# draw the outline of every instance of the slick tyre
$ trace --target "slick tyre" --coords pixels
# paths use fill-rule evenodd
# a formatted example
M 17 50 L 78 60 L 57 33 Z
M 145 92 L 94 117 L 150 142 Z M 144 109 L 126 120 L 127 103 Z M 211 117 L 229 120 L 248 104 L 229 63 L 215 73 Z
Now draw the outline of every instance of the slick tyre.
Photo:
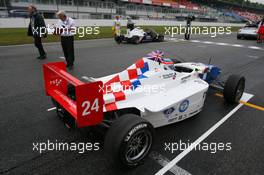
M 233 75 L 229 76 L 225 84 L 224 89 L 224 93 L 223 93 L 225 101 L 232 104 L 234 103 L 238 103 L 242 96 L 245 88 L 245 78 L 238 75 Z
M 114 38 L 117 44 L 121 44 L 122 42 L 122 36 L 115 36 L 115 38 Z
M 140 43 L 140 39 L 139 36 L 133 36 L 131 39 L 132 43 L 135 44 L 139 44 Z
M 164 40 L 164 35 L 160 34 L 157 39 L 158 42 L 163 42 Z
M 106 135 L 104 145 L 105 151 L 108 156 L 112 162 L 119 166 L 124 167 L 134 167 L 142 164 L 147 157 L 152 148 L 153 142 L 153 138 L 154 130 L 152 125 L 147 121 L 136 115 L 132 114 L 125 114 L 116 120 L 113 124 L 109 129 Z

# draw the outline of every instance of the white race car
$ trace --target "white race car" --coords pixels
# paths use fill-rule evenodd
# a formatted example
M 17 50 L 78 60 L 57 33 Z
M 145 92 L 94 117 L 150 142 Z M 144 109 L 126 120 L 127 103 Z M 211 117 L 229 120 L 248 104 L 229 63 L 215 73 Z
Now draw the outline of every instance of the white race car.
M 163 126 L 178 122 L 198 114 L 204 107 L 204 102 L 206 98 L 207 92 L 210 87 L 222 92 L 226 101 L 230 103 L 237 103 L 240 99 L 243 93 L 245 85 L 245 78 L 235 75 L 231 75 L 226 82 L 219 81 L 220 69 L 215 66 L 201 63 L 186 62 L 182 63 L 176 60 L 163 58 L 163 53 L 160 51 L 155 51 L 137 61 L 132 65 L 123 71 L 109 76 L 98 78 L 86 77 L 84 82 L 77 79 L 66 72 L 65 63 L 61 62 L 53 63 L 48 63 L 43 66 L 46 92 L 47 95 L 51 97 L 57 110 L 57 114 L 65 121 L 68 126 L 87 127 L 87 126 L 100 125 L 107 129 L 104 145 L 105 145 L 105 150 L 111 158 L 121 165 L 132 166 L 136 166 L 143 162 L 152 148 L 154 128 Z
M 244 27 L 240 29 L 239 30 L 237 34 L 237 39 L 257 39 L 258 33 L 257 35 L 258 28 L 258 24 L 256 23 L 252 23 L 254 24 L 248 24 Z
M 155 30 L 151 29 L 146 29 L 144 30 L 139 27 L 137 27 L 130 31 L 125 35 L 116 36 L 115 39 L 116 42 L 119 43 L 125 42 L 130 43 L 137 44 L 145 42 L 160 42 L 164 41 L 164 35 L 162 34 L 157 33 Z

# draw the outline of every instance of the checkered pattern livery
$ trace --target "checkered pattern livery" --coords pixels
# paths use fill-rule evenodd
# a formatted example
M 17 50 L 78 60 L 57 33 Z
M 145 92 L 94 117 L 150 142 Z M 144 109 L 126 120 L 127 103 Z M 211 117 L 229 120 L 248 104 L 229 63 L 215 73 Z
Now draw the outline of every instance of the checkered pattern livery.
M 105 110 L 103 111 L 110 111 L 118 109 L 118 104 L 117 102 L 124 100 L 126 100 L 127 94 L 126 93 L 133 91 L 142 85 L 142 79 L 149 78 L 144 74 L 150 70 L 154 70 L 161 66 L 159 65 L 162 64 L 166 65 L 170 64 L 174 64 L 173 63 L 170 59 L 162 59 L 163 53 L 159 51 L 155 51 L 148 55 L 149 56 L 138 60 L 137 62 L 129 67 L 125 70 L 119 73 L 115 76 L 106 82 L 104 84 L 104 94 Z
M 104 93 L 105 111 L 110 111 L 118 109 L 116 102 L 121 101 L 126 99 L 125 90 L 134 90 L 141 85 L 140 79 L 147 78 L 144 74 L 145 72 L 149 71 L 149 66 L 147 62 L 146 61 L 145 63 L 143 58 L 139 60 L 134 64 L 129 67 L 124 71 L 123 71 L 112 78 L 104 84 Z

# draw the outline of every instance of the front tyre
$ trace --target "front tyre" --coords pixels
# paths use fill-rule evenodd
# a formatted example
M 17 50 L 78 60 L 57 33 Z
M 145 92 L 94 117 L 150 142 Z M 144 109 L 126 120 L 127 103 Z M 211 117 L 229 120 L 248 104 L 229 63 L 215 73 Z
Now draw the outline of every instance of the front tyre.
M 238 103 L 242 96 L 245 88 L 245 78 L 238 75 L 232 75 L 230 76 L 229 76 L 225 84 L 224 89 L 224 93 L 223 93 L 225 101 L 232 104 L 233 103 Z
M 164 40 L 164 35 L 160 34 L 157 39 L 158 42 L 163 42 Z
M 132 43 L 135 44 L 139 44 L 140 42 L 140 37 L 138 36 L 133 36 L 131 39 Z
M 114 38 L 117 44 L 121 44 L 123 39 L 123 36 L 115 36 L 115 38 Z
M 119 165 L 129 167 L 134 167 L 142 164 L 147 157 L 152 148 L 153 140 L 153 135 L 154 131 L 153 127 L 149 122 L 138 116 L 133 114 L 125 114 L 116 120 L 110 128 L 106 134 L 104 146 L 107 153 L 113 161 Z

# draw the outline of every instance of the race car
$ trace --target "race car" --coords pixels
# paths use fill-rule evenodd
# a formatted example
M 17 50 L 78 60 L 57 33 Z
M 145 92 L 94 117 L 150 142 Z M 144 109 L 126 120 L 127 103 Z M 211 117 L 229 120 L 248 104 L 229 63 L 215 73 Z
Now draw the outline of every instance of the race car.
M 258 33 L 257 35 L 258 27 L 258 23 L 253 23 L 249 24 L 246 24 L 246 26 L 240 29 L 239 30 L 237 33 L 237 39 L 257 39 Z
M 224 82 L 220 80 L 221 69 L 211 64 L 188 62 L 181 62 L 177 60 L 163 57 L 163 52 L 159 51 L 154 51 L 140 59 L 123 71 L 108 76 L 97 78 L 87 77 L 82 81 L 67 73 L 65 63 L 61 62 L 49 63 L 43 65 L 46 94 L 51 97 L 51 99 L 56 108 L 57 115 L 63 119 L 68 126 L 86 127 L 93 126 L 103 127 L 106 131 L 104 146 L 106 152 L 112 160 L 118 164 L 124 166 L 133 167 L 143 163 L 153 146 L 154 135 L 154 128 L 164 126 L 187 119 L 199 113 L 205 108 L 204 104 L 209 87 L 222 93 L 227 103 L 238 103 L 244 91 L 245 85 L 245 78 L 237 75 L 232 75 Z
M 155 30 L 151 29 L 146 29 L 144 30 L 139 27 L 137 27 L 127 33 L 126 35 L 115 36 L 115 41 L 119 44 L 123 42 L 137 44 L 145 42 L 160 42 L 164 41 L 164 35 L 162 34 L 157 33 Z

